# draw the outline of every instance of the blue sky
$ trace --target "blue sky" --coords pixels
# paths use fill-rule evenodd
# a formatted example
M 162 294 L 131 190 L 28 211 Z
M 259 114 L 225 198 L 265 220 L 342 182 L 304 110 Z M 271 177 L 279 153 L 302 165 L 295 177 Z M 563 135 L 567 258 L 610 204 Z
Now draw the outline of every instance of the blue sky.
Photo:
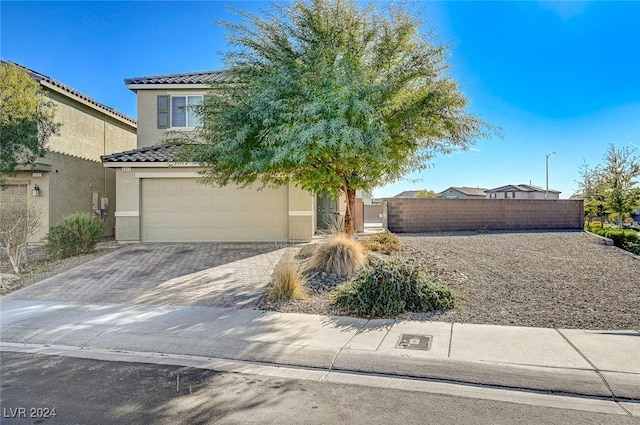
M 451 49 L 451 73 L 470 100 L 470 111 L 503 128 L 505 138 L 480 140 L 471 150 L 434 158 L 430 168 L 403 181 L 373 191 L 376 197 L 392 196 L 403 190 L 424 188 L 440 191 L 450 186 L 478 186 L 491 188 L 507 184 L 528 183 L 545 186 L 545 155 L 553 151 L 557 152 L 549 160 L 549 185 L 567 198 L 575 191 L 580 165 L 585 161 L 592 165 L 600 163 L 609 143 L 622 147 L 640 146 L 640 2 L 442 2 L 428 1 L 417 5 L 423 19 Z M 135 118 L 135 95 L 124 88 L 123 79 L 128 77 L 218 69 L 222 68 L 222 53 L 227 49 L 224 31 L 214 21 L 237 19 L 226 7 L 256 12 L 269 6 L 267 2 L 223 1 L 155 2 L 28 2 L 3 0 L 0 4 L 0 56 L 43 73 Z

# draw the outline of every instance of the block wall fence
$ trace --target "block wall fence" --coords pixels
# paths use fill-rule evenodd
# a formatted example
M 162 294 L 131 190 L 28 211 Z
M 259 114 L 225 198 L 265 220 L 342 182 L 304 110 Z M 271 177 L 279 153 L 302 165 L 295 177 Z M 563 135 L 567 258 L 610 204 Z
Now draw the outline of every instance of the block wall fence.
M 389 198 L 383 201 L 383 226 L 390 231 L 398 233 L 479 230 L 530 230 L 553 229 L 582 229 L 584 225 L 583 200 L 543 200 L 493 199 L 435 199 Z

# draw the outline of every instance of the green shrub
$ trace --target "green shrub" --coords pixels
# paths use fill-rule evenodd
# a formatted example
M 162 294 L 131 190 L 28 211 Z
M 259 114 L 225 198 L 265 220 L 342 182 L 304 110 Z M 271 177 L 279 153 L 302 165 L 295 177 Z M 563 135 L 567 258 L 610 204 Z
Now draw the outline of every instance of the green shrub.
M 334 296 L 333 302 L 343 307 L 361 317 L 372 318 L 394 317 L 407 311 L 414 312 L 425 312 L 452 308 L 455 304 L 455 298 L 453 292 L 435 278 L 429 278 L 416 260 L 403 258 L 398 256 L 376 262 L 372 265 L 361 270 L 351 281 L 340 286 Z
M 624 249 L 634 254 L 639 255 L 640 255 L 640 241 L 638 242 L 625 242 L 623 245 L 623 249 Z
M 640 234 L 634 230 L 630 229 L 609 228 L 587 227 L 586 230 L 613 240 L 615 246 L 634 252 L 638 249 L 637 246 L 640 242 Z
M 307 260 L 306 269 L 316 271 L 347 277 L 352 275 L 365 264 L 367 258 L 360 244 L 344 234 L 337 234 L 321 244 L 314 250 L 312 256 Z
M 361 243 L 364 248 L 370 251 L 379 252 L 386 254 L 390 254 L 394 252 L 399 252 L 401 249 L 401 241 L 396 235 L 388 231 L 375 234 L 361 240 Z
M 88 213 L 77 213 L 68 216 L 60 222 L 52 227 L 46 238 L 46 249 L 48 253 L 54 256 L 63 258 L 76 255 L 93 252 L 96 245 L 100 240 L 104 231 L 104 222 Z

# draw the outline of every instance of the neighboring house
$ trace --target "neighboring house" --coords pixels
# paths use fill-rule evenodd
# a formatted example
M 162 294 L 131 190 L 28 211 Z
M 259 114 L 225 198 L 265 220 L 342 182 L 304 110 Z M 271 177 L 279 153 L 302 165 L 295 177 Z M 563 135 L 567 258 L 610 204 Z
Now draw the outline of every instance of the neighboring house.
M 116 201 L 115 196 L 115 171 L 102 167 L 101 155 L 134 148 L 136 143 L 136 121 L 116 110 L 94 100 L 82 93 L 38 72 L 22 67 L 39 83 L 56 106 L 54 121 L 62 124 L 58 135 L 51 136 L 46 147 L 49 153 L 37 161 L 35 167 L 21 167 L 17 175 L 6 177 L 7 189 L 0 191 L 0 201 L 9 196 L 20 196 L 35 204 L 42 213 L 40 230 L 31 238 L 31 242 L 40 242 L 51 227 L 67 215 L 78 212 L 88 212 L 106 219 L 105 235 L 114 235 Z
M 397 198 L 415 198 L 418 193 L 422 191 L 420 190 L 407 190 L 409 191 L 404 191 L 392 197 Z
M 454 199 L 482 199 L 486 198 L 485 193 L 487 189 L 478 187 L 449 187 L 449 188 L 441 192 L 440 195 L 441 198 Z
M 639 223 L 640 223 L 640 208 L 639 208 L 633 213 L 631 213 L 631 218 L 634 222 Z
M 161 146 L 166 131 L 191 131 L 200 124 L 197 115 L 190 112 L 187 106 L 200 104 L 209 89 L 208 82 L 225 80 L 224 72 L 200 72 L 125 79 L 125 86 L 137 94 L 138 126 L 137 148 L 131 151 L 103 156 L 104 166 L 116 171 L 118 206 L 116 213 L 116 239 L 121 242 L 242 241 L 309 241 L 322 221 L 338 211 L 338 203 L 329 196 L 316 197 L 292 184 L 276 188 L 261 188 L 259 184 L 242 189 L 232 185 L 223 187 L 201 184 L 198 164 L 175 162 L 178 146 Z
M 559 199 L 560 191 L 549 189 L 548 198 L 545 198 L 545 189 L 539 186 L 523 184 L 516 185 L 508 185 L 492 189 L 486 190 L 486 198 L 491 199 Z

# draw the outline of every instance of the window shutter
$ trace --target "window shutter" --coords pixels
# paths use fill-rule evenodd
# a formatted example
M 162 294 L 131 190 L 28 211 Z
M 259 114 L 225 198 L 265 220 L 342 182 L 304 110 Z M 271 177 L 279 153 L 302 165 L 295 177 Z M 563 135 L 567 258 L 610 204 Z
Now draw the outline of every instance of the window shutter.
M 157 95 L 157 128 L 162 129 L 170 127 L 169 122 L 170 124 L 170 95 Z

